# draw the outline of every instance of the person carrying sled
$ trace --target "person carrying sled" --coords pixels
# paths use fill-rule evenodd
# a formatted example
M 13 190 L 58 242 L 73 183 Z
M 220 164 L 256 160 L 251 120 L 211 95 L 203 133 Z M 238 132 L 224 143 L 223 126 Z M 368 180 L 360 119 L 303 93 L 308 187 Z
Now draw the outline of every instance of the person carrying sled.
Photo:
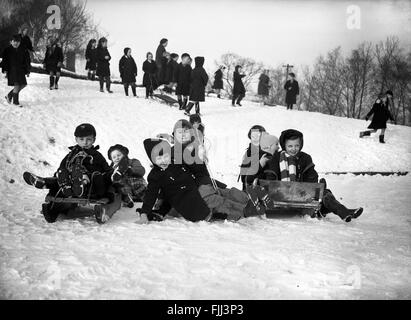
M 158 71 L 156 63 L 153 60 L 153 54 L 149 51 L 146 55 L 146 60 L 143 64 L 142 69 L 144 73 L 143 78 L 143 84 L 146 89 L 146 99 L 150 98 L 148 97 L 153 97 L 153 91 L 157 89 L 158 85 L 157 78 L 157 71 Z
M 109 52 L 107 48 L 107 42 L 108 44 L 107 38 L 103 37 L 99 39 L 96 53 L 97 61 L 97 66 L 96 73 L 99 78 L 100 86 L 100 92 L 104 92 L 104 83 L 106 83 L 106 88 L 108 93 L 113 93 L 110 88 L 111 88 L 110 69 L 110 63 L 111 57 Z
M 129 97 L 129 86 L 131 86 L 132 92 L 134 97 L 137 97 L 136 88 L 137 66 L 132 56 L 131 57 L 131 52 L 132 52 L 130 48 L 125 48 L 123 57 L 119 60 L 119 70 L 122 81 L 124 87 L 125 95 Z
M 86 67 L 85 68 L 88 72 L 87 77 L 90 81 L 95 79 L 97 64 L 97 60 L 96 49 L 97 43 L 96 39 L 91 39 L 88 43 L 85 54 L 86 63 Z
M 296 104 L 296 98 L 298 94 L 299 96 L 299 85 L 297 81 L 295 79 L 295 75 L 294 73 L 290 73 L 286 82 L 284 86 L 284 88 L 286 91 L 286 96 L 285 101 L 287 106 L 287 110 L 291 110 L 293 109 L 293 105 Z
M 109 166 L 113 168 L 113 172 L 111 178 L 113 185 L 122 196 L 122 200 L 124 205 L 130 208 L 134 207 L 134 202 L 143 202 L 145 192 L 147 188 L 147 183 L 144 178 L 145 170 L 140 161 L 133 158 L 129 159 L 129 152 L 128 148 L 119 144 L 115 145 L 110 147 L 108 151 L 108 159 L 113 162 Z
M 59 39 L 53 39 L 55 40 L 50 39 L 50 44 L 47 48 L 43 62 L 44 69 L 49 73 L 50 84 L 49 85 L 50 90 L 58 89 L 58 84 L 61 74 L 61 68 L 63 65 L 64 58 L 62 49 L 59 44 Z
M 191 81 L 191 77 L 192 69 L 189 63 L 190 57 L 188 53 L 184 53 L 181 57 L 181 62 L 176 69 L 175 77 L 176 83 L 177 81 L 176 93 L 179 105 L 179 109 L 182 110 L 186 108 L 188 101 L 190 93 Z
M 245 96 L 246 92 L 245 87 L 242 80 L 246 75 L 241 73 L 242 71 L 242 67 L 243 66 L 237 65 L 233 74 L 233 83 L 234 81 L 232 96 L 232 106 L 235 107 L 236 105 L 242 107 L 241 102 L 242 100 Z
M 190 115 L 190 111 L 194 105 L 196 114 L 200 114 L 200 102 L 205 102 L 205 88 L 208 82 L 208 76 L 203 66 L 205 61 L 204 57 L 195 57 L 195 67 L 192 72 L 191 75 L 190 101 L 185 110 L 185 114 L 188 116 Z
M 2 73 L 4 73 L 7 79 L 8 85 L 14 88 L 5 96 L 8 103 L 13 103 L 15 106 L 22 107 L 19 101 L 19 95 L 21 91 L 27 86 L 26 76 L 29 76 L 31 67 L 29 54 L 25 48 L 21 46 L 21 39 L 20 35 L 14 35 L 11 40 L 10 44 L 4 51 L 2 55 L 3 58 L 2 63 Z
M 391 90 L 389 90 L 384 94 L 379 94 L 378 98 L 375 102 L 371 110 L 367 114 L 365 118 L 366 122 L 372 115 L 373 117 L 371 123 L 368 127 L 368 129 L 372 129 L 366 131 L 360 132 L 360 138 L 365 136 L 369 136 L 373 133 L 377 132 L 377 130 L 381 129 L 379 140 L 380 143 L 385 143 L 384 139 L 385 133 L 386 128 L 387 128 L 386 124 L 389 118 L 395 124 L 395 120 L 392 115 L 389 109 L 389 103 L 391 99 L 392 101 L 393 94 Z
M 262 178 L 266 180 L 276 180 L 290 182 L 298 182 L 323 183 L 325 187 L 321 208 L 317 215 L 324 217 L 331 212 L 337 215 L 346 222 L 348 222 L 359 217 L 363 213 L 363 208 L 352 209 L 348 209 L 337 200 L 333 194 L 327 187 L 326 181 L 323 178 L 318 181 L 318 173 L 316 172 L 314 163 L 310 155 L 302 151 L 304 141 L 302 132 L 293 129 L 289 129 L 282 132 L 280 138 L 281 151 L 274 153 L 272 159 L 269 160 L 264 167 L 264 175 Z M 268 194 L 261 186 L 253 185 L 256 189 L 257 194 L 261 192 L 258 196 L 259 201 Z
M 23 173 L 23 178 L 27 184 L 31 185 L 39 189 L 50 189 L 49 195 L 54 197 L 99 199 L 105 197 L 113 199 L 113 195 L 108 191 L 111 184 L 110 178 L 112 170 L 103 156 L 98 150 L 100 146 L 94 146 L 96 138 L 96 130 L 91 124 L 85 123 L 77 126 L 74 133 L 76 145 L 69 147 L 70 151 L 64 158 L 54 176 L 45 178 L 39 177 L 29 172 Z M 62 204 L 54 203 L 53 207 L 43 207 L 43 215 L 48 222 L 55 222 L 59 213 L 64 213 L 71 209 L 71 204 L 61 203 Z
M 221 90 L 225 89 L 224 88 L 223 83 L 223 73 L 225 69 L 225 66 L 221 65 L 218 70 L 214 73 L 214 82 L 212 88 L 213 89 L 214 89 L 217 95 L 217 98 L 221 98 Z

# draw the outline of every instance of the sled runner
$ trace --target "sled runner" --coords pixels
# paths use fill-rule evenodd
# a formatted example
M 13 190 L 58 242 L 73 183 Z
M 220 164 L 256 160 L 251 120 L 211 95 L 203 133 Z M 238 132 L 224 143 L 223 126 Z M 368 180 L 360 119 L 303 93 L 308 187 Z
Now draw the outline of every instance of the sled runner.
M 45 199 L 45 202 L 42 206 L 42 213 L 48 222 L 53 222 L 56 220 L 59 213 L 64 213 L 69 216 L 74 217 L 89 215 L 94 214 L 96 221 L 100 224 L 106 223 L 114 214 L 117 211 L 121 208 L 121 194 L 114 193 L 114 199 L 111 203 L 108 198 L 95 199 L 77 198 L 64 198 L 47 195 Z
M 153 96 L 158 99 L 170 106 L 177 105 L 178 105 L 178 101 L 175 99 L 165 94 L 154 94 Z
M 267 218 L 273 218 L 284 215 L 288 216 L 293 215 L 303 215 L 308 214 L 314 217 L 320 208 L 321 206 L 321 201 L 324 191 L 324 185 L 319 183 L 293 182 L 272 181 L 266 180 L 259 180 L 259 185 L 267 189 L 269 198 L 272 199 L 275 209 L 269 210 L 266 213 Z

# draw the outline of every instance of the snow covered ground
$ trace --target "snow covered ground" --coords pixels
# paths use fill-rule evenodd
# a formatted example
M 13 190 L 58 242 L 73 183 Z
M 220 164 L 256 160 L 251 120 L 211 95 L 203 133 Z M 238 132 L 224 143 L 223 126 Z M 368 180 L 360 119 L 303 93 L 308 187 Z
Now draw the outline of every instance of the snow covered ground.
M 7 299 L 290 299 L 368 299 L 411 299 L 411 225 L 410 206 L 411 176 L 327 176 L 328 185 L 342 202 L 351 207 L 364 206 L 362 218 L 347 224 L 332 214 L 322 221 L 308 218 L 294 218 L 279 220 L 246 219 L 239 222 L 193 223 L 174 218 L 158 223 L 139 225 L 134 223 L 137 219 L 134 209 L 121 209 L 107 225 L 100 226 L 90 217 L 74 220 L 60 220 L 54 224 L 47 224 L 39 211 L 46 192 L 24 185 L 22 171 L 29 170 L 42 175 L 51 175 L 67 151 L 67 147 L 74 144 L 73 132 L 76 125 L 83 122 L 92 122 L 97 130 L 97 141 L 104 156 L 110 145 L 120 143 L 130 147 L 131 156 L 139 158 L 149 170 L 149 164 L 142 145 L 143 139 L 161 132 L 170 132 L 175 121 L 183 117 L 181 112 L 160 103 L 124 96 L 122 87 L 114 85 L 115 94 L 98 93 L 98 83 L 62 78 L 59 91 L 49 91 L 47 76 L 33 74 L 29 79 L 29 85 L 21 94 L 22 109 L 10 106 L 0 99 L 0 189 L 2 204 L 0 211 L 0 298 Z M 409 171 L 411 167 L 411 128 L 388 125 L 385 145 L 378 144 L 378 135 L 360 140 L 357 133 L 366 127 L 365 121 L 346 119 L 308 112 L 288 111 L 281 107 L 264 107 L 245 101 L 243 108 L 233 109 L 228 101 L 209 98 L 202 108 L 212 169 L 216 177 L 232 186 L 239 186 L 236 179 L 242 154 L 247 144 L 247 131 L 252 124 L 262 124 L 270 133 L 278 135 L 284 129 L 295 128 L 305 132 L 304 150 L 312 155 L 318 171 Z M 4 96 L 8 89 L 1 78 L 0 93 Z

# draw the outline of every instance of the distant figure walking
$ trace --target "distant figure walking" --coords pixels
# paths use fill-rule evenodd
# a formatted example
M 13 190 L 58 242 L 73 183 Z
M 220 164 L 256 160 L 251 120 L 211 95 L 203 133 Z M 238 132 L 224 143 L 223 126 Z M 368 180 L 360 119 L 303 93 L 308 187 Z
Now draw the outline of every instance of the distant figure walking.
M 87 63 L 86 61 L 86 66 L 85 68 L 88 72 L 88 79 L 91 80 L 95 80 L 96 71 L 97 65 L 97 53 L 96 49 L 97 43 L 96 39 L 91 39 L 88 44 L 86 49 L 85 56 Z
M 214 89 L 216 93 L 218 98 L 221 98 L 221 90 L 224 89 L 223 82 L 223 71 L 225 70 L 225 66 L 221 65 L 218 70 L 214 73 L 214 82 L 212 88 L 213 89 Z
M 258 88 L 258 94 L 261 98 L 263 103 L 267 103 L 267 100 L 269 95 L 270 83 L 270 79 L 268 75 L 268 70 L 264 70 L 264 72 L 260 75 L 259 79 Z
M 137 97 L 136 90 L 136 85 L 137 67 L 135 62 L 132 56 L 131 55 L 131 49 L 129 48 L 125 48 L 123 57 L 120 59 L 119 64 L 119 70 L 123 85 L 124 85 L 125 95 L 129 97 L 129 86 L 131 86 L 134 98 L 135 97 Z
M 110 89 L 111 85 L 110 72 L 110 63 L 111 57 L 107 48 L 107 42 L 108 42 L 106 38 L 103 37 L 98 40 L 97 55 L 96 53 L 97 59 L 97 68 L 96 73 L 99 78 L 100 86 L 100 92 L 104 92 L 104 81 L 106 84 L 106 88 L 108 93 L 114 93 Z
M 186 108 L 185 114 L 188 116 L 190 115 L 190 112 L 193 106 L 195 106 L 195 113 L 200 115 L 200 102 L 205 102 L 205 88 L 208 82 L 208 76 L 203 66 L 205 61 L 204 57 L 195 57 L 195 67 L 191 73 L 191 84 L 190 97 L 190 101 Z
M 242 70 L 242 66 L 238 65 L 237 65 L 234 72 L 233 77 L 234 84 L 233 88 L 232 105 L 234 108 L 236 105 L 242 107 L 241 102 L 244 97 L 246 92 L 245 87 L 242 80 L 246 75 L 245 74 L 241 74 Z
M 157 79 L 161 80 L 162 65 L 163 61 L 164 53 L 166 52 L 166 48 L 168 44 L 168 39 L 164 38 L 162 38 L 157 48 L 156 53 L 155 60 L 157 67 L 158 71 L 157 75 Z
M 49 74 L 50 84 L 50 90 L 58 89 L 58 84 L 61 74 L 61 68 L 63 64 L 64 59 L 63 52 L 58 39 L 53 39 L 55 40 L 50 39 L 46 51 L 45 56 L 43 61 L 43 65 L 45 69 Z
M 146 99 L 153 96 L 153 91 L 157 89 L 158 84 L 157 79 L 157 71 L 158 71 L 156 63 L 153 59 L 153 54 L 149 51 L 146 56 L 146 60 L 143 64 L 143 65 L 142 69 L 144 73 L 143 80 L 143 85 L 145 86 L 146 90 Z
M 25 25 L 21 30 L 21 46 L 30 52 L 34 52 L 34 50 L 31 39 L 30 38 L 28 35 L 28 29 Z
M 299 95 L 299 87 L 298 83 L 295 79 L 295 75 L 294 73 L 290 73 L 288 79 L 285 84 L 284 87 L 286 91 L 286 96 L 285 101 L 287 106 L 287 110 L 291 110 L 293 109 L 293 105 L 296 104 L 296 96 Z

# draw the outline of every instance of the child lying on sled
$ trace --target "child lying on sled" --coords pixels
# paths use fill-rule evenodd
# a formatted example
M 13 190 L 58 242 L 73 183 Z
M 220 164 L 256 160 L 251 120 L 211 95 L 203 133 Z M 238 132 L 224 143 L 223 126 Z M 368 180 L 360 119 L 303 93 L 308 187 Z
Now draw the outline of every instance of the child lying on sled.
M 68 198 L 72 197 L 77 198 L 82 198 L 99 199 L 105 197 L 112 197 L 108 189 L 111 185 L 110 174 L 112 170 L 103 156 L 98 150 L 100 146 L 94 146 L 96 138 L 96 129 L 90 124 L 81 124 L 76 128 L 74 133 L 76 145 L 69 148 L 70 152 L 65 156 L 53 177 L 43 178 L 35 175 L 29 172 L 24 172 L 23 177 L 26 183 L 40 189 L 50 189 L 49 195 L 56 197 Z M 71 204 L 61 203 L 53 205 L 53 210 L 43 210 L 43 214 L 48 222 L 54 222 L 57 218 L 59 213 L 63 213 L 71 208 Z
M 270 180 L 305 182 L 318 183 L 318 174 L 315 169 L 315 166 L 310 155 L 301 151 L 303 146 L 303 134 L 296 130 L 290 129 L 282 132 L 280 138 L 281 152 L 276 151 L 272 154 L 272 158 L 266 161 L 262 169 L 256 174 L 255 178 Z M 326 186 L 326 181 L 322 178 L 319 182 L 325 184 L 325 189 L 322 201 L 322 205 L 319 213 L 322 217 L 331 212 L 337 215 L 343 220 L 347 222 L 359 217 L 363 213 L 363 208 L 352 209 L 348 209 L 337 200 L 332 193 Z M 262 150 L 267 146 L 261 145 Z

